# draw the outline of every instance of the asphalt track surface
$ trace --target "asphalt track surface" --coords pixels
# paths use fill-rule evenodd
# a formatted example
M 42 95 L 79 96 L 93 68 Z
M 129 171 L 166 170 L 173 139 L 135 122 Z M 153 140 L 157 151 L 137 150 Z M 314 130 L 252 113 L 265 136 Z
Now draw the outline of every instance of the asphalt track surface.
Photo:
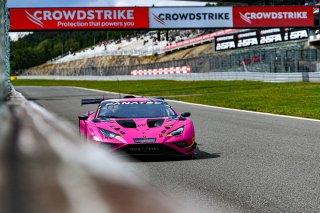
M 193 205 L 201 212 L 320 212 L 320 122 L 236 111 L 171 102 L 174 107 L 180 112 L 188 111 L 192 113 L 191 117 L 195 123 L 197 139 L 201 151 L 198 158 L 194 160 L 178 159 L 136 159 L 129 163 L 142 169 L 141 177 L 173 199 L 178 199 L 181 206 L 181 201 L 188 201 L 189 205 Z M 84 113 L 87 109 L 95 109 L 96 106 L 80 106 L 80 99 L 99 97 L 103 95 L 107 97 L 118 97 L 115 95 L 73 88 L 55 87 L 16 87 L 17 90 L 30 100 L 34 101 L 48 110 L 56 114 L 63 119 L 72 123 L 76 126 L 78 122 L 77 116 Z

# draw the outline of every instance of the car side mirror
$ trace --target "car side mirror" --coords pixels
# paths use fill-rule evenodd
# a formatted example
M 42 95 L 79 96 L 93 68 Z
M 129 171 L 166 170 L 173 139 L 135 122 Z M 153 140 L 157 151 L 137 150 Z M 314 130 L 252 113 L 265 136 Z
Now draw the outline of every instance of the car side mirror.
M 87 120 L 88 118 L 88 116 L 86 115 L 80 115 L 82 116 L 78 116 L 79 120 Z
M 189 112 L 185 112 L 180 115 L 183 117 L 190 117 L 191 115 L 191 113 Z

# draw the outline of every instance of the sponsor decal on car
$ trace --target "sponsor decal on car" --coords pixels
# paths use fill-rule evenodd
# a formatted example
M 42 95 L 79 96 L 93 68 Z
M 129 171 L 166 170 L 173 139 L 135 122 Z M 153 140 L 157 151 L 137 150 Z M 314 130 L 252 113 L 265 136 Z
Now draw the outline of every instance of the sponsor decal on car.
M 107 103 L 108 107 L 110 105 L 129 105 L 144 104 L 165 104 L 162 102 L 156 102 L 158 101 L 151 102 L 153 101 L 147 102 L 132 101 L 126 102 L 127 101 L 123 101 L 121 102 L 117 102 Z

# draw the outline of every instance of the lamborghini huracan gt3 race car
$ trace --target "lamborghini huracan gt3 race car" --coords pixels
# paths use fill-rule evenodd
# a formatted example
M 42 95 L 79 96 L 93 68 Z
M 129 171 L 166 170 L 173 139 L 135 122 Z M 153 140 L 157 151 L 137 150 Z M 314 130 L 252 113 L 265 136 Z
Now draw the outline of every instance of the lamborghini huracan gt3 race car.
M 195 141 L 195 133 L 193 123 L 189 117 L 191 113 L 185 112 L 180 115 L 166 102 L 161 98 L 136 98 L 133 96 L 127 96 L 121 99 L 83 99 L 81 104 L 100 104 L 96 112 L 89 112 L 79 117 L 79 123 L 80 135 L 93 142 L 102 146 L 106 146 L 110 147 L 112 151 L 123 151 L 132 155 L 175 155 L 195 157 L 197 145 Z

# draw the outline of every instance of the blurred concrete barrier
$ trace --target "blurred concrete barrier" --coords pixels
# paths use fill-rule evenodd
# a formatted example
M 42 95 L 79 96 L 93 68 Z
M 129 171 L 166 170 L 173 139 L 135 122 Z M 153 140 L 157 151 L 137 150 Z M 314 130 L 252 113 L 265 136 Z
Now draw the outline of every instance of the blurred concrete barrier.
M 5 98 L 6 100 L 8 90 L 10 89 L 9 79 L 10 69 L 10 63 L 9 61 L 10 55 L 9 51 L 10 47 L 8 31 L 9 24 L 8 17 L 7 2 L 6 0 L 2 0 L 1 2 L 0 0 L 0 108 Z
M 94 213 L 123 212 L 137 213 L 152 212 L 156 213 L 171 212 L 180 212 L 165 198 L 158 192 L 147 185 L 136 176 L 133 166 L 123 162 L 106 151 L 94 146 L 82 142 L 74 128 L 63 122 L 56 116 L 46 111 L 41 107 L 32 102 L 28 102 L 20 93 L 13 90 L 9 102 L 1 109 L 0 116 L 1 121 L 0 130 L 0 160 L 0 212 L 7 213 L 55 213 L 59 212 L 86 213 L 90 212 Z

